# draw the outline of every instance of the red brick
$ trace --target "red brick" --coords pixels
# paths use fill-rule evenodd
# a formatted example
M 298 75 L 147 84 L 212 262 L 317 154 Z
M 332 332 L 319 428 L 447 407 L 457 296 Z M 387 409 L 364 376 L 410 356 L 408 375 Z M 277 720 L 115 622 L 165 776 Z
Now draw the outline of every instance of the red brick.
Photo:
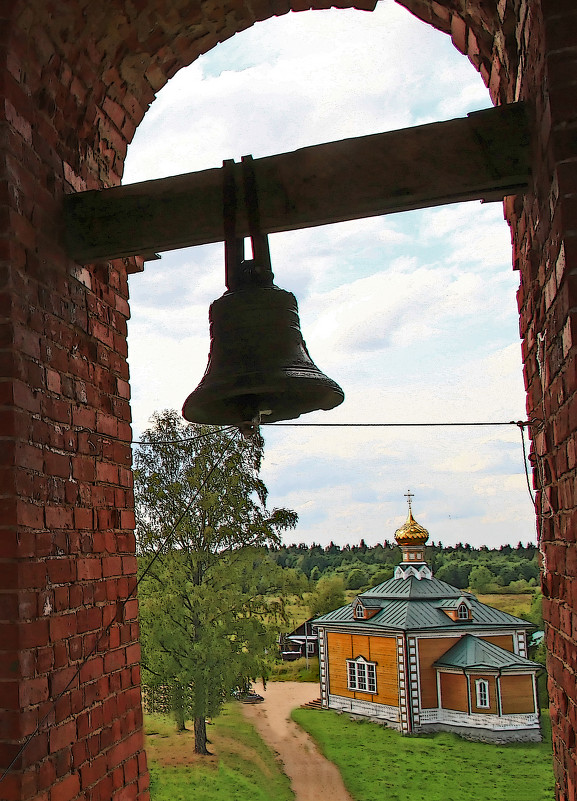
M 50 731 L 50 748 L 51 752 L 54 752 L 70 745 L 77 740 L 77 729 L 75 720 L 71 720 L 71 721 L 52 727 Z
M 50 636 L 52 641 L 55 641 L 70 637 L 76 634 L 77 626 L 77 619 L 75 613 L 63 615 L 53 615 L 50 619 Z
M 88 579 L 93 580 L 97 580 L 102 578 L 102 561 L 98 558 L 94 558 L 77 559 L 77 570 L 78 580 Z
M 72 557 L 59 557 L 47 560 L 46 565 L 47 572 L 51 582 L 55 584 L 67 583 L 76 580 L 76 559 Z
M 231 15 L 207 6 L 204 13 L 188 4 L 186 16 L 175 14 L 169 0 L 137 0 L 138 17 L 155 19 L 140 44 L 149 61 L 134 62 L 134 21 L 128 17 L 119 25 L 110 25 L 101 41 L 91 35 L 90 12 L 80 0 L 62 0 L 58 15 L 51 14 L 52 4 L 35 4 L 34 26 L 25 12 L 15 17 L 16 3 L 0 0 L 0 34 L 6 67 L 3 79 L 5 124 L 0 149 L 11 169 L 0 188 L 0 226 L 10 235 L 0 238 L 0 259 L 11 265 L 0 264 L 0 287 L 15 299 L 0 300 L 6 346 L 17 349 L 0 355 L 0 375 L 20 381 L 19 395 L 5 387 L 0 405 L 16 404 L 25 416 L 5 415 L 5 431 L 24 432 L 21 444 L 3 446 L 0 463 L 11 470 L 16 463 L 25 468 L 34 490 L 20 482 L 21 504 L 0 504 L 1 525 L 11 527 L 19 541 L 0 539 L 0 555 L 30 559 L 30 567 L 19 572 L 18 586 L 45 594 L 49 566 L 58 552 L 80 558 L 81 588 L 71 574 L 53 589 L 53 603 L 62 611 L 83 603 L 77 619 L 89 645 L 102 629 L 102 614 L 93 604 L 124 597 L 131 587 L 127 581 L 99 582 L 99 561 L 87 555 L 100 552 L 106 560 L 134 554 L 128 451 L 101 455 L 101 436 L 130 440 L 125 325 L 128 316 L 126 270 L 135 271 L 137 259 L 79 268 L 71 264 L 62 250 L 60 209 L 62 193 L 118 183 L 127 142 L 159 86 L 204 49 L 255 21 L 289 11 L 287 0 L 257 0 L 252 12 L 239 5 Z M 555 210 L 549 175 L 558 174 L 560 198 L 575 195 L 574 166 L 559 159 L 574 159 L 574 133 L 568 123 L 576 114 L 569 98 L 575 71 L 575 0 L 548 0 L 543 6 L 546 28 L 530 2 L 498 4 L 505 33 L 495 48 L 490 31 L 499 33 L 499 16 L 484 3 L 467 3 L 467 24 L 449 10 L 450 3 L 422 1 L 415 12 L 452 35 L 455 45 L 475 63 L 495 99 L 525 97 L 535 114 L 531 187 L 522 200 L 508 204 L 515 242 L 514 266 L 520 271 L 526 377 L 534 409 L 541 406 L 536 384 L 535 336 L 546 329 L 557 338 L 571 306 L 577 306 L 576 292 L 549 269 L 576 216 L 570 204 Z M 577 378 L 565 378 L 562 410 L 547 401 L 548 429 L 539 448 L 556 483 L 546 490 L 548 497 L 563 504 L 563 515 L 541 520 L 544 543 L 575 543 L 575 494 L 570 485 L 576 461 L 568 440 L 574 425 L 572 404 Z M 79 771 L 72 772 L 72 749 L 58 751 L 54 775 L 49 775 L 47 754 L 25 778 L 5 783 L 8 800 L 67 801 L 82 793 Z M 85 801 L 146 799 L 146 777 L 134 780 L 134 754 L 139 754 L 139 773 L 146 771 L 141 739 L 122 744 L 113 766 L 101 765 Z M 553 714 L 560 801 L 574 796 L 574 763 L 568 746 L 575 687 L 566 687 L 567 715 Z M 567 577 L 558 573 L 549 583 L 548 619 L 568 631 L 563 639 L 556 630 L 550 643 L 565 658 L 576 646 L 569 628 Z M 113 732 L 118 702 L 105 703 L 105 694 L 133 682 L 134 671 L 121 668 L 77 691 L 96 701 L 99 696 Z M 35 652 L 41 664 L 67 665 L 82 639 L 66 640 L 66 629 L 52 635 L 65 638 L 48 646 L 48 631 L 29 629 L 47 638 Z M 547 376 L 567 376 L 574 368 L 574 332 L 565 333 L 565 361 L 548 356 Z M 126 609 L 130 625 L 115 627 L 108 640 L 127 644 L 126 657 L 132 654 L 136 625 L 133 608 Z M 77 758 L 92 756 L 96 765 L 103 740 L 91 734 Z M 36 679 L 34 659 L 19 653 L 19 672 Z M 63 430 L 79 428 L 77 445 L 64 443 Z M 562 687 L 564 660 L 555 660 L 555 681 Z M 117 562 L 104 562 L 106 575 L 116 575 Z M 525 72 L 516 86 L 516 66 L 520 56 Z M 69 695 L 59 707 L 59 714 L 66 714 Z M 560 691 L 551 696 L 560 707 L 563 697 Z M 568 270 L 575 266 L 572 254 L 567 253 Z M 542 288 L 548 280 L 546 311 Z M 502 49 L 502 64 L 491 56 Z M 362 0 L 363 7 L 373 8 L 373 0 Z M 26 615 L 37 615 L 27 601 Z M 525 16 L 514 20 L 514 8 Z
M 104 658 L 105 671 L 109 673 L 124 667 L 126 663 L 126 653 L 124 649 L 117 649 L 119 650 L 107 652 Z
M 46 527 L 50 529 L 69 529 L 73 528 L 73 513 L 72 509 L 54 506 L 46 506 L 44 509 Z
M 80 791 L 80 782 L 78 774 L 71 774 L 52 786 L 51 795 L 51 801 L 71 801 L 76 798 Z

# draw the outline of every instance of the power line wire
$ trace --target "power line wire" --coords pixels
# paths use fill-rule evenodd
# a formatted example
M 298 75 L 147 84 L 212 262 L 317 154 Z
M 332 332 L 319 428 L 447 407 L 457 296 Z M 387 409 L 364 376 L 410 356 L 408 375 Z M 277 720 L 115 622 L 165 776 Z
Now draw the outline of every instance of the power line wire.
M 271 423 L 261 422 L 260 425 L 270 427 L 460 427 L 507 426 L 522 426 L 529 425 L 529 421 L 512 421 L 506 422 L 498 421 L 496 422 L 418 422 L 396 423 L 358 423 L 354 422 L 346 423 L 324 423 L 280 422 Z M 146 446 L 159 445 L 175 445 L 192 442 L 220 432 L 227 432 L 238 427 L 233 425 L 203 433 L 193 437 L 174 440 L 160 440 L 154 441 L 136 440 L 132 441 L 132 445 Z
M 298 427 L 443 427 L 460 426 L 464 427 L 469 426 L 494 426 L 529 425 L 528 421 L 510 421 L 506 422 L 417 422 L 395 423 L 302 423 L 280 422 L 271 423 L 261 422 L 260 425 L 270 427 L 274 426 L 283 427 L 287 426 Z

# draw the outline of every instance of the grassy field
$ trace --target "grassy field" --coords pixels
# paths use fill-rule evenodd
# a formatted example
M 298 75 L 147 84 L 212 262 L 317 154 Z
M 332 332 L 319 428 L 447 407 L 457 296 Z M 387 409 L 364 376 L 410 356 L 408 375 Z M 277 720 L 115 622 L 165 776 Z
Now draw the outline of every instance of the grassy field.
M 529 614 L 533 597 L 532 593 L 513 594 L 499 593 L 497 594 L 478 594 L 477 597 L 483 603 L 513 615 L 525 619 L 526 614 Z
M 396 732 L 368 722 L 352 721 L 346 716 L 335 713 L 298 709 L 293 712 L 293 719 L 312 735 L 325 755 L 339 767 L 345 784 L 355 801 L 373 801 L 380 798 L 389 801 L 469 801 L 550 801 L 554 800 L 550 731 L 543 744 L 513 744 L 502 746 L 467 742 L 450 733 L 413 737 L 402 737 Z
M 309 660 L 303 657 L 291 662 L 280 662 L 274 665 L 269 681 L 275 681 L 319 682 L 319 661 L 318 657 L 309 657 Z
M 151 801 L 295 801 L 288 779 L 279 767 L 270 749 L 264 744 L 251 725 L 243 718 L 240 705 L 233 703 L 226 706 L 222 713 L 208 729 L 209 749 L 216 755 L 209 757 L 196 756 L 193 752 L 194 742 L 193 732 L 189 730 L 179 734 L 175 730 L 175 724 L 169 717 L 145 715 L 146 748 L 151 779 Z

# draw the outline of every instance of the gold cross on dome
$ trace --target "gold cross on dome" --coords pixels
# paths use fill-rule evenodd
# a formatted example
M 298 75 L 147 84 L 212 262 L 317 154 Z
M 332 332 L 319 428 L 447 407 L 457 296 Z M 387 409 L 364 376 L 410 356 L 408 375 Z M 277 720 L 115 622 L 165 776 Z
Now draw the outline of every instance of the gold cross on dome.
M 412 499 L 414 495 L 409 489 L 407 493 L 405 493 L 405 497 L 407 497 L 408 501 L 409 511 L 412 511 Z

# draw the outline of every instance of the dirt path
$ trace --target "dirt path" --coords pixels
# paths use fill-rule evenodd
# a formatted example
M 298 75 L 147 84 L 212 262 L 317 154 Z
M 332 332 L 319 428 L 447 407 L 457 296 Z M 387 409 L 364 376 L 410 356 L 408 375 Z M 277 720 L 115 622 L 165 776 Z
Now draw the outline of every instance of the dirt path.
M 264 696 L 265 701 L 257 705 L 243 704 L 243 712 L 246 718 L 252 722 L 266 743 L 279 755 L 295 795 L 295 801 L 318 801 L 323 798 L 332 801 L 353 801 L 346 790 L 336 766 L 325 758 L 318 750 L 312 739 L 290 719 L 290 714 L 293 709 L 318 697 L 320 688 L 314 683 L 280 682 L 267 683 L 267 690 L 263 691 L 262 685 L 255 684 L 254 690 Z

